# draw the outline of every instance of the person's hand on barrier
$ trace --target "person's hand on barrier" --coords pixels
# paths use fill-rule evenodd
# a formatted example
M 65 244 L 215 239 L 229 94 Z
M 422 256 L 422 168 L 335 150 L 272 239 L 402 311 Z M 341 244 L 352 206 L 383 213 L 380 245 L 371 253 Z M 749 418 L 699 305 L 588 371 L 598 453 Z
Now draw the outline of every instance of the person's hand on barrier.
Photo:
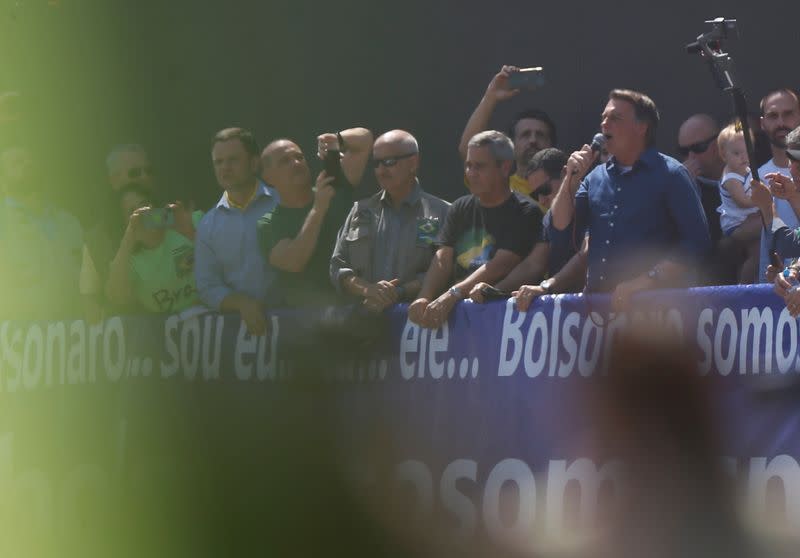
M 399 279 L 393 279 L 390 281 L 382 280 L 369 285 L 364 295 L 364 303 L 367 308 L 378 311 L 382 310 L 398 301 L 398 295 L 396 287 L 399 283 Z
M 259 300 L 248 298 L 239 305 L 239 312 L 241 319 L 245 322 L 248 332 L 252 335 L 261 336 L 267 333 L 267 322 L 264 307 Z
M 313 208 L 320 213 L 324 213 L 328 210 L 330 203 L 336 192 L 336 191 L 332 184 L 336 177 L 328 176 L 326 172 L 322 170 L 319 174 L 316 180 Z
M 430 300 L 426 298 L 418 298 L 411 303 L 408 308 L 408 318 L 414 323 L 421 326 L 423 325 L 424 314 L 430 302 Z
M 324 160 L 327 155 L 328 151 L 341 151 L 337 135 L 333 133 L 323 133 L 317 137 L 318 143 L 317 155 L 320 160 Z
M 512 294 L 515 298 L 517 310 L 521 312 L 526 312 L 529 308 L 531 303 L 540 296 L 547 294 L 547 291 L 539 285 L 523 285 L 518 290 L 513 292 Z
M 472 288 L 468 296 L 475 302 L 481 304 L 485 303 L 485 298 L 482 291 L 486 287 L 490 287 L 489 283 L 483 282 L 479 282 Z
M 798 196 L 798 190 L 796 185 L 791 178 L 779 173 L 768 173 L 764 178 L 768 181 L 772 196 L 781 199 L 789 200 Z M 751 191 L 751 200 L 752 198 L 752 189 Z
M 612 308 L 615 312 L 627 312 L 630 308 L 632 297 L 637 293 L 644 290 L 655 288 L 654 281 L 645 276 L 639 276 L 631 280 L 619 283 L 613 292 L 611 304 Z
M 597 153 L 593 151 L 589 145 L 585 144 L 581 149 L 572 153 L 569 158 L 566 165 L 567 171 L 573 179 L 581 179 L 591 168 L 597 155 Z
M 798 281 L 798 276 L 797 271 L 792 268 L 789 268 L 789 276 L 787 277 L 782 270 L 776 273 L 773 283 L 775 293 L 782 298 L 786 299 L 789 292 L 794 286 L 791 280 Z M 769 267 L 775 267 L 774 265 Z
M 496 102 L 505 101 L 517 95 L 521 89 L 509 89 L 508 79 L 511 74 L 520 70 L 517 66 L 504 65 L 498 73 L 493 78 L 489 84 L 486 91 L 486 96 Z
M 448 319 L 450 313 L 460 299 L 452 294 L 448 291 L 441 295 L 427 306 L 423 316 L 421 325 L 424 327 L 434 329 L 441 327 Z

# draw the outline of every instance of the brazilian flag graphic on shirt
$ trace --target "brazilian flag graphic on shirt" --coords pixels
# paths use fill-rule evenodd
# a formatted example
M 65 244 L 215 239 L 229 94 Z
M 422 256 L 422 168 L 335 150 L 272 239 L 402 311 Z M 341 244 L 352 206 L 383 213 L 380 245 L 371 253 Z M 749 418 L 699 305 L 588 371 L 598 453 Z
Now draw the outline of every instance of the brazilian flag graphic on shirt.
M 467 229 L 456 244 L 455 248 L 456 252 L 456 259 L 459 265 L 468 272 L 472 272 L 490 260 L 495 246 L 495 239 L 482 228 Z

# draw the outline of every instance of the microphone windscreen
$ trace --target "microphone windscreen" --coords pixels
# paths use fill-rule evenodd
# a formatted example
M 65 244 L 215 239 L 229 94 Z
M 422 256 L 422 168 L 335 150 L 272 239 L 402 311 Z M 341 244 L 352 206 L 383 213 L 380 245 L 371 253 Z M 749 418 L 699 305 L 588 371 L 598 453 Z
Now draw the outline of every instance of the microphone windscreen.
M 593 152 L 599 152 L 604 147 L 606 143 L 606 139 L 605 135 L 601 133 L 596 133 L 593 138 L 590 146 Z

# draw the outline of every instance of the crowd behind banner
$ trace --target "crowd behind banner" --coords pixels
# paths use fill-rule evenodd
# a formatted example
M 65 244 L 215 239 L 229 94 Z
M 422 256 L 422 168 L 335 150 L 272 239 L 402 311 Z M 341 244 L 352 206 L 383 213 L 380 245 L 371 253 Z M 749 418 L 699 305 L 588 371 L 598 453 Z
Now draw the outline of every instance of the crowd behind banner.
M 465 195 L 449 203 L 427 192 L 425 178 L 416 176 L 425 141 L 402 129 L 376 134 L 362 126 L 319 134 L 316 157 L 323 169 L 315 177 L 308 160 L 293 138 L 270 139 L 262 149 L 253 132 L 239 127 L 220 130 L 210 142 L 211 162 L 222 195 L 212 208 L 197 208 L 185 191 L 178 195 L 158 183 L 145 148 L 137 144 L 114 145 L 106 159 L 109 201 L 88 227 L 57 206 L 42 186 L 49 179 L 44 154 L 23 134 L 0 154 L 0 318 L 21 320 L 86 319 L 93 323 L 113 315 L 140 313 L 172 314 L 205 309 L 238 313 L 252 334 L 267 333 L 267 308 L 351 304 L 376 315 L 397 302 L 409 303 L 409 319 L 426 328 L 440 328 L 459 301 L 514 297 L 518 310 L 526 310 L 536 296 L 554 293 L 611 293 L 614 310 L 626 310 L 636 292 L 688 286 L 772 282 L 793 316 L 799 313 L 798 270 L 789 260 L 800 255 L 800 100 L 793 88 L 767 91 L 754 118 L 756 161 L 749 160 L 739 122 L 719 123 L 706 113 L 688 116 L 678 131 L 676 159 L 656 148 L 655 139 L 660 116 L 654 100 L 642 92 L 615 88 L 598 104 L 601 132 L 590 145 L 558 148 L 557 125 L 541 108 L 518 113 L 504 133 L 490 129 L 496 105 L 525 91 L 515 83 L 520 68 L 505 65 L 492 79 L 465 127 L 458 147 L 464 171 L 452 180 L 464 184 Z M 17 93 L 0 94 L 0 124 L 16 121 Z M 356 200 L 359 185 L 373 177 L 379 186 L 372 196 Z M 758 167 L 761 182 L 751 180 L 750 169 Z

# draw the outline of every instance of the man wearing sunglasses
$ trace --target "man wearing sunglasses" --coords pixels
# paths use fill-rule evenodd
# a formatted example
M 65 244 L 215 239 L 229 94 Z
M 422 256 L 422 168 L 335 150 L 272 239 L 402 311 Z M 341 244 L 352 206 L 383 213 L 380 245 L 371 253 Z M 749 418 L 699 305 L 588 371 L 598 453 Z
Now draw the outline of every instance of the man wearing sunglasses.
M 448 212 L 446 221 L 437 243 L 439 247 L 426 275 L 418 298 L 409 307 L 409 320 L 427 328 L 437 328 L 446 322 L 450 313 L 457 303 L 469 295 L 475 285 L 481 282 L 492 284 L 499 282 L 530 253 L 533 246 L 540 238 L 542 214 L 530 198 L 511 191 L 508 182 L 514 159 L 513 142 L 498 130 L 478 133 L 469 141 L 465 169 L 471 193 L 456 200 Z
M 718 208 L 721 203 L 719 188 L 719 182 L 724 164 L 720 156 L 717 143 L 720 127 L 714 118 L 707 114 L 695 114 L 686 119 L 680 126 L 678 134 L 678 153 L 681 161 L 694 178 L 697 185 L 706 218 L 708 223 L 712 246 L 716 246 L 721 236 Z
M 89 319 L 96 322 L 104 312 L 113 314 L 133 311 L 132 308 L 115 305 L 105 298 L 103 290 L 100 286 L 107 283 L 111 263 L 120 245 L 127 223 L 119 220 L 118 213 L 114 208 L 117 204 L 120 193 L 131 187 L 140 189 L 151 198 L 155 198 L 157 193 L 153 170 L 147 152 L 141 144 L 118 144 L 110 150 L 105 160 L 108 183 L 111 190 L 98 197 L 106 202 L 103 207 L 98 208 L 99 217 L 97 222 L 86 231 L 86 243 L 83 255 L 83 268 L 81 280 L 81 291 Z
M 142 146 L 137 144 L 122 144 L 114 147 L 107 156 L 106 163 L 110 185 L 114 191 L 118 192 L 124 187 L 133 185 L 144 189 L 152 194 L 155 186 L 153 170 L 146 152 Z
M 586 274 L 585 257 L 576 257 L 576 247 L 583 239 L 574 238 L 572 227 L 565 231 L 554 231 L 550 226 L 551 214 L 549 209 L 566 173 L 567 154 L 555 148 L 546 148 L 536 153 L 528 163 L 525 175 L 531 187 L 531 197 L 547 210 L 543 220 L 541 239 L 536 243 L 527 257 L 504 278 L 493 287 L 504 292 L 520 291 L 517 297 L 518 303 L 524 305 L 523 311 L 534 296 L 555 293 L 576 292 L 582 289 Z M 474 286 L 470 293 L 470 298 L 477 303 L 483 303 L 485 289 L 489 286 L 485 281 Z M 573 257 L 575 261 L 564 273 L 559 273 Z
M 779 174 L 787 177 L 791 177 L 790 161 L 786 154 L 787 144 L 787 137 L 791 131 L 800 126 L 800 102 L 797 94 L 793 89 L 783 88 L 768 92 L 762 99 L 760 104 L 761 114 L 761 128 L 766 133 L 772 152 L 772 158 L 759 168 L 759 176 L 763 181 L 768 174 Z M 789 228 L 794 229 L 800 226 L 800 206 L 793 207 L 792 200 L 787 198 L 779 189 L 773 189 L 774 203 L 777 217 Z M 759 264 L 759 279 L 762 283 L 768 281 L 764 271 L 769 264 L 769 253 L 770 249 L 768 235 L 762 230 L 761 249 Z M 747 176 L 748 184 L 751 177 Z
M 367 199 L 355 202 L 339 233 L 330 263 L 330 278 L 336 288 L 360 300 L 370 310 L 379 311 L 395 303 L 413 300 L 419 291 L 422 280 L 435 251 L 435 242 L 448 209 L 448 203 L 424 191 L 420 186 L 417 176 L 419 165 L 419 148 L 416 140 L 408 131 L 394 130 L 381 135 L 375 142 L 373 148 L 373 163 L 375 175 L 381 191 Z
M 336 133 L 324 133 L 317 137 L 317 157 L 325 161 L 329 151 L 340 154 L 341 172 L 339 176 L 329 176 L 323 170 L 316 179 L 316 189 L 312 188 L 311 173 L 304 154 L 298 145 L 287 139 L 274 140 L 261 152 L 262 178 L 277 190 L 281 201 L 274 211 L 261 218 L 258 223 L 259 242 L 262 252 L 269 263 L 278 270 L 277 291 L 283 304 L 294 307 L 330 304 L 335 295 L 329 280 L 329 266 L 338 231 L 345 219 L 353 203 L 353 190 L 361 182 L 372 145 L 372 133 L 364 128 L 352 128 Z

